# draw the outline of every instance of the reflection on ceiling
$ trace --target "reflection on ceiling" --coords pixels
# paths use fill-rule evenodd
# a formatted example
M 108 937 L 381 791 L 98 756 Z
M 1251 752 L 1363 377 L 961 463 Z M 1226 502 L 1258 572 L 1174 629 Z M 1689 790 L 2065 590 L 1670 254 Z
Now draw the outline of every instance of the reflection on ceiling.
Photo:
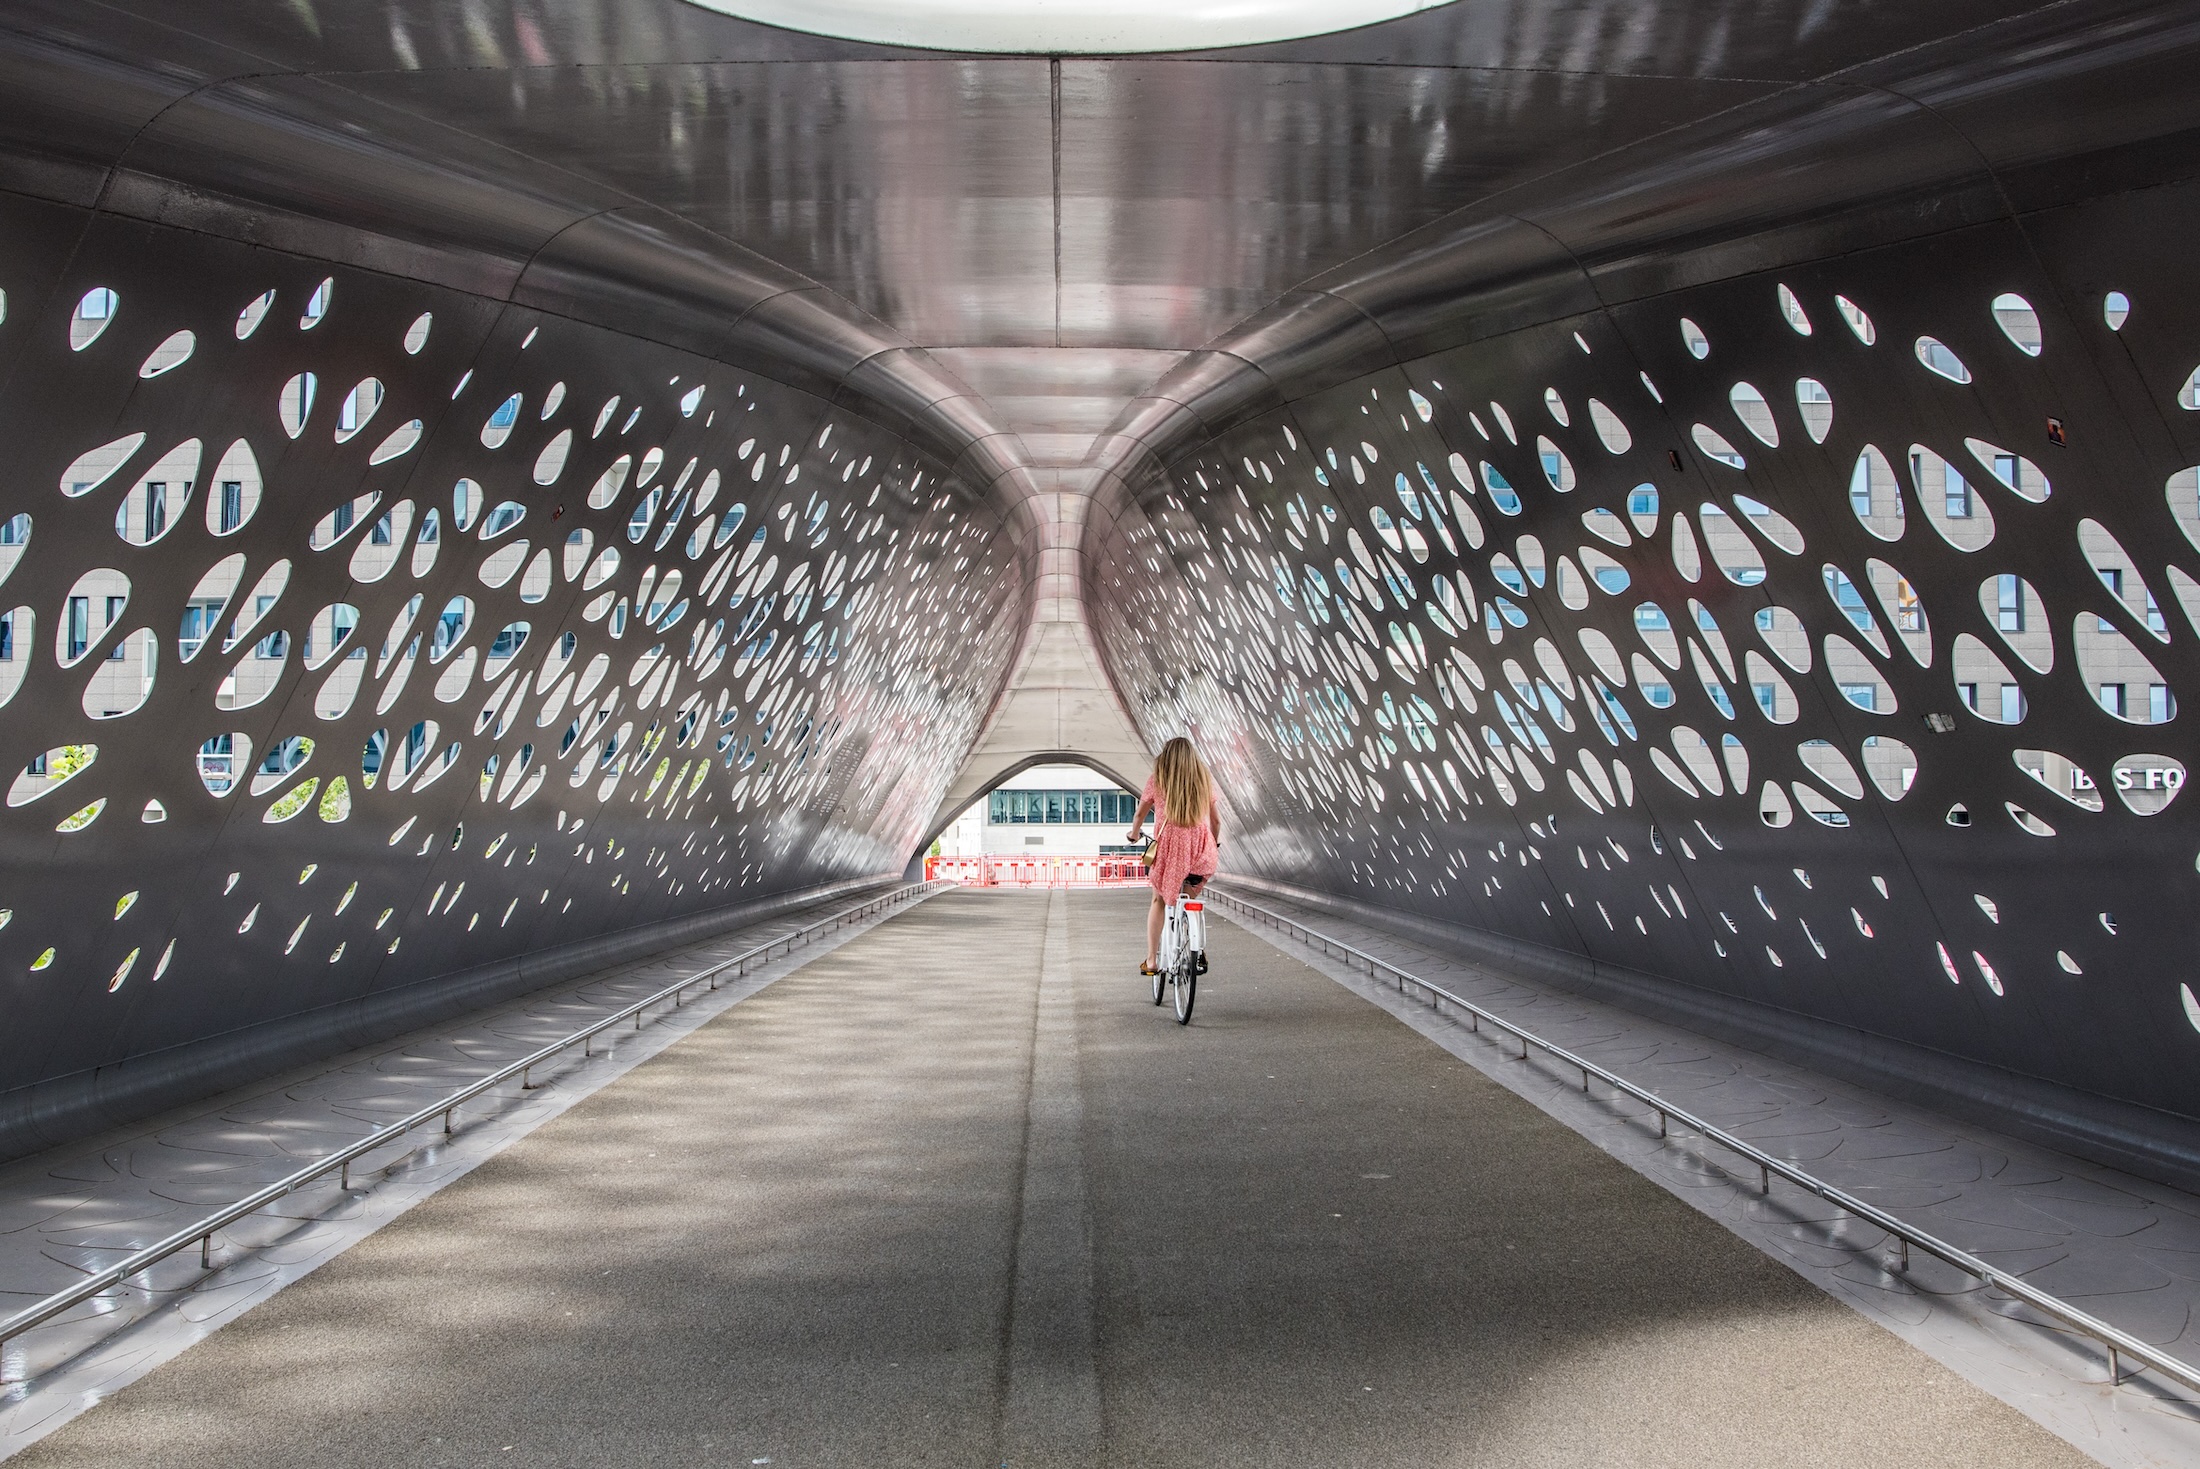
M 709 8 L 768 24 L 828 36 L 938 50 L 1057 55 L 1180 51 L 1300 38 L 1388 20 L 1441 4 L 1445 0 L 886 0 L 696 0 Z

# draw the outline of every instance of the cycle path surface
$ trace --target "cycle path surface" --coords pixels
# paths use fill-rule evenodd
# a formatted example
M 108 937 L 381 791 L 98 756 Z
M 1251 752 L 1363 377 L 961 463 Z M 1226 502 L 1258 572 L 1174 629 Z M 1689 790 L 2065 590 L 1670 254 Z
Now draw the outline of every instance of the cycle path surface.
M 472 1465 L 1437 1465 L 2084 1464 L 2078 1451 L 1842 1305 L 1385 1013 L 1233 924 L 1209 924 L 1214 961 L 1189 1028 L 1153 1006 L 1135 972 L 1143 894 L 952 892 L 904 912 L 729 1009 L 15 1460 L 26 1466 Z

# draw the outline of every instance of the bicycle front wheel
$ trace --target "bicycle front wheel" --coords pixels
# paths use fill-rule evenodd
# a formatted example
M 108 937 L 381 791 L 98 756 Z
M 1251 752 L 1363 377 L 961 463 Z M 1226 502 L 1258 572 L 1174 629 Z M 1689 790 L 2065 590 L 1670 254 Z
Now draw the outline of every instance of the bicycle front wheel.
M 1172 978 L 1175 1017 L 1180 1025 L 1188 1024 L 1193 1009 L 1199 965 L 1197 954 L 1187 951 L 1180 959 Z
M 1169 977 L 1168 969 L 1164 966 L 1156 968 L 1152 976 L 1152 996 L 1153 1002 L 1157 1007 L 1163 1003 L 1165 990 Z

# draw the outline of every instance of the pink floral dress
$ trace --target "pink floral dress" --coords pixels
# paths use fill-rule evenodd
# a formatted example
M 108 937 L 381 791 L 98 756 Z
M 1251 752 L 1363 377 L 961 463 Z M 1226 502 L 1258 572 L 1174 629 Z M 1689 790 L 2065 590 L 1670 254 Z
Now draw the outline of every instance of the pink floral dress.
M 1210 825 L 1204 820 L 1192 827 L 1171 825 L 1165 821 L 1165 808 L 1155 779 L 1149 775 L 1140 800 L 1153 806 L 1156 829 L 1156 848 L 1148 882 L 1163 899 L 1172 899 L 1178 894 L 1187 875 L 1212 876 L 1218 869 L 1219 853 Z

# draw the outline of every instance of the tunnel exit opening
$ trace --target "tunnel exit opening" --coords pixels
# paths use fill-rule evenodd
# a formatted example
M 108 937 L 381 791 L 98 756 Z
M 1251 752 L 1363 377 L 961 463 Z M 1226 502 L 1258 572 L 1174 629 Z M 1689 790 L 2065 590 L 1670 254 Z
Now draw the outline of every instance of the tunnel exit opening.
M 1002 780 L 963 809 L 932 841 L 923 860 L 923 876 L 978 887 L 1096 887 L 1144 881 L 1142 846 L 1126 841 L 1138 796 L 1113 777 L 1082 763 L 1035 764 Z

